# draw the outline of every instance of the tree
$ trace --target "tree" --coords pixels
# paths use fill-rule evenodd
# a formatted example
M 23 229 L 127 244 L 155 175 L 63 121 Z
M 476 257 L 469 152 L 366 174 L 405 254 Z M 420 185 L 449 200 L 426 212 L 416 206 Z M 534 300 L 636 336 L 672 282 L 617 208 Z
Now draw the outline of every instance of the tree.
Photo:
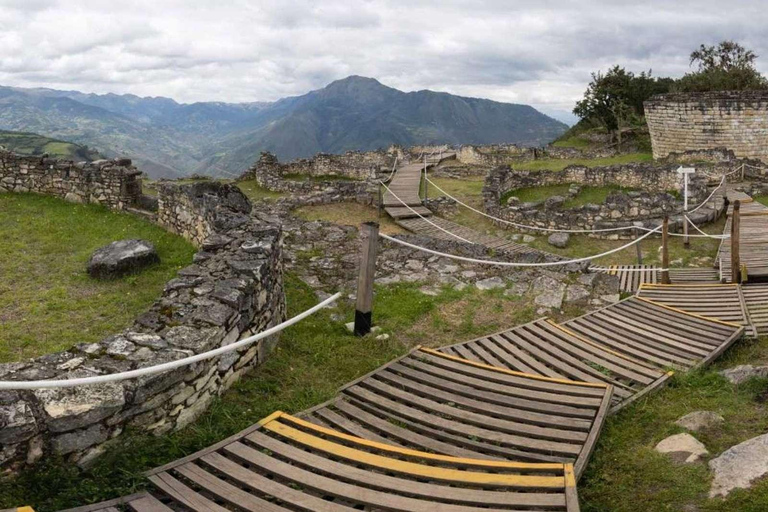
M 697 65 L 697 71 L 685 75 L 674 86 L 674 91 L 687 92 L 699 92 L 729 90 L 761 90 L 768 89 L 768 80 L 758 72 L 754 65 L 757 55 L 734 41 L 723 41 L 716 46 L 700 45 L 699 49 L 694 51 L 690 55 L 690 66 Z
M 621 142 L 621 130 L 626 127 L 641 123 L 641 119 L 644 114 L 643 102 L 653 95 L 669 91 L 672 79 L 654 79 L 650 70 L 636 75 L 617 65 L 604 74 L 600 72 L 594 73 L 582 100 L 577 103 L 573 112 L 583 120 L 588 120 L 603 127 Z

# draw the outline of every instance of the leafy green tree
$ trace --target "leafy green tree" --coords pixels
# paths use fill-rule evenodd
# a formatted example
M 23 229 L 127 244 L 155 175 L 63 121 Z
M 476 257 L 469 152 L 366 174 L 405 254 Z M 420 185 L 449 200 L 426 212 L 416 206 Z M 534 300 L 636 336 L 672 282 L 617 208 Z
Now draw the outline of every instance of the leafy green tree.
M 732 90 L 763 90 L 768 89 L 768 80 L 758 72 L 754 65 L 757 55 L 734 41 L 723 41 L 716 46 L 707 46 L 702 44 L 699 49 L 692 52 L 690 56 L 690 65 L 697 65 L 697 71 L 686 74 L 675 85 L 673 89 L 680 92 L 698 92 Z
M 617 65 L 604 74 L 600 72 L 594 73 L 582 100 L 577 103 L 573 112 L 583 120 L 587 120 L 604 128 L 621 142 L 621 133 L 624 128 L 642 123 L 644 112 L 643 102 L 654 94 L 668 92 L 673 80 L 666 78 L 658 79 L 653 77 L 651 71 L 643 71 L 638 76 Z

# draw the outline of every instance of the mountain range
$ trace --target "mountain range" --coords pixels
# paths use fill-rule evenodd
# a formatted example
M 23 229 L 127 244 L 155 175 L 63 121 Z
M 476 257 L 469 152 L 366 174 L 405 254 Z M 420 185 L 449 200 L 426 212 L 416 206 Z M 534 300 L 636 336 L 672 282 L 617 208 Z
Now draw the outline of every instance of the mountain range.
M 0 129 L 33 132 L 87 146 L 107 157 L 128 156 L 153 178 L 183 176 L 195 173 L 219 176 L 238 176 L 255 161 L 261 151 L 272 151 L 282 160 L 311 156 L 319 152 L 337 153 L 349 150 L 371 150 L 391 145 L 516 143 L 522 145 L 541 145 L 551 141 L 567 130 L 568 126 L 528 106 L 453 95 L 425 90 L 407 93 L 384 85 L 372 78 L 351 76 L 309 93 L 272 102 L 235 103 L 205 102 L 186 104 L 167 98 L 109 94 L 99 95 L 39 88 L 31 89 L 0 86 Z

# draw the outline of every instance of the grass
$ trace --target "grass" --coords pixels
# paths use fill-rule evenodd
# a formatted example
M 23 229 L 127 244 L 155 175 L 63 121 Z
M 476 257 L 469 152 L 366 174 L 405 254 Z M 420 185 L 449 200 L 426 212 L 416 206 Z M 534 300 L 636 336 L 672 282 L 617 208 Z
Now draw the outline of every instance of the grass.
M 766 206 L 768 206 L 768 195 L 759 195 L 753 197 L 754 200 Z
M 313 182 L 342 181 L 361 181 L 350 177 L 330 174 L 326 175 L 311 175 L 294 173 L 292 174 L 284 174 L 282 177 L 287 180 L 306 182 L 310 181 Z
M 646 398 L 614 417 L 609 418 L 598 443 L 595 453 L 578 487 L 584 512 L 606 511 L 671 510 L 720 511 L 760 511 L 768 509 L 768 481 L 759 482 L 752 491 L 736 491 L 726 499 L 707 499 L 710 476 L 705 462 L 677 467 L 666 457 L 655 452 L 652 448 L 665 437 L 682 431 L 673 421 L 686 414 L 698 410 L 710 410 L 722 415 L 726 421 L 719 427 L 693 435 L 707 447 L 713 457 L 730 447 L 765 432 L 768 413 L 766 406 L 768 379 L 756 379 L 735 387 L 717 374 L 718 370 L 741 364 L 758 364 L 768 362 L 768 338 L 757 342 L 743 341 L 728 352 L 712 368 L 675 377 L 669 385 L 659 393 Z
M 450 290 L 437 297 L 429 297 L 418 291 L 419 284 L 398 284 L 377 288 L 375 322 L 393 336 L 387 341 L 376 340 L 374 336 L 359 338 L 349 334 L 342 323 L 353 319 L 353 306 L 343 304 L 337 308 L 325 309 L 284 331 L 274 353 L 254 373 L 238 382 L 222 397 L 214 402 L 207 413 L 193 425 L 179 432 L 157 437 L 128 432 L 115 440 L 107 453 L 88 471 L 81 471 L 74 465 L 53 456 L 47 457 L 39 464 L 15 477 L 0 479 L 0 508 L 29 504 L 38 512 L 52 511 L 107 499 L 142 489 L 148 484 L 141 474 L 149 469 L 194 452 L 244 429 L 276 410 L 294 413 L 332 398 L 338 387 L 405 353 L 409 347 L 398 334 L 423 321 L 444 304 L 483 293 L 472 288 L 461 292 Z M 294 275 L 288 274 L 286 278 L 286 295 L 290 317 L 318 303 L 314 292 Z M 332 315 L 343 314 L 344 321 L 333 320 Z
M 592 143 L 587 139 L 583 138 L 579 136 L 572 136 L 567 138 L 558 140 L 551 144 L 555 147 L 573 148 L 580 149 L 584 149 L 590 147 Z
M 648 162 L 653 160 L 652 154 L 648 153 L 629 153 L 611 157 L 597 158 L 585 158 L 563 159 L 548 158 L 519 163 L 512 166 L 517 170 L 535 170 L 560 171 L 571 165 L 577 165 L 589 167 L 594 167 L 616 165 L 640 162 Z
M 405 232 L 402 227 L 398 226 L 388 215 L 384 214 L 379 218 L 378 208 L 372 207 L 350 202 L 332 204 L 302 207 L 295 210 L 294 213 L 303 219 L 311 221 L 321 220 L 343 225 L 356 226 L 356 227 L 365 222 L 379 222 L 380 226 L 380 231 L 385 234 L 391 235 Z
M 0 362 L 14 361 L 66 349 L 78 343 L 94 342 L 127 326 L 160 295 L 165 283 L 174 276 L 176 271 L 190 262 L 196 249 L 183 239 L 132 215 L 114 212 L 97 205 L 77 205 L 57 199 L 29 194 L 0 194 L 0 237 L 3 248 L 0 252 L 0 325 Z M 127 238 L 141 238 L 155 243 L 162 262 L 137 274 L 110 281 L 97 281 L 86 274 L 87 261 L 94 250 L 113 241 Z
M 244 194 L 252 201 L 259 201 L 263 200 L 270 201 L 286 196 L 284 193 L 271 191 L 258 185 L 255 180 L 237 181 L 237 185 Z

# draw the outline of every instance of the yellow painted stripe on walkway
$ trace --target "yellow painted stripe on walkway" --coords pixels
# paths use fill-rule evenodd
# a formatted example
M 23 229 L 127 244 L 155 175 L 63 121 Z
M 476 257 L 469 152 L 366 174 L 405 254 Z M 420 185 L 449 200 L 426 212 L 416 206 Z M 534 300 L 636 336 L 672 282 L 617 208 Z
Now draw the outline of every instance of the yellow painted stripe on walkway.
M 532 463 L 475 459 L 435 454 L 386 444 L 357 437 L 324 427 L 284 413 L 280 413 L 283 418 L 306 429 L 310 429 L 325 435 L 360 445 L 398 454 L 417 457 L 424 459 L 460 464 L 470 464 L 476 466 L 484 466 L 489 468 L 508 469 L 526 469 L 563 470 L 563 463 Z M 267 424 L 263 424 L 267 429 Z
M 502 368 L 478 362 L 447 354 L 431 349 L 425 348 L 421 348 L 419 351 L 445 359 L 451 360 L 481 368 L 516 376 L 547 382 L 598 388 L 607 388 L 609 385 L 602 383 L 594 383 L 579 381 L 575 381 L 564 379 L 560 379 L 530 374 L 511 370 L 507 368 Z
M 653 300 L 642 297 L 636 296 L 637 299 L 656 306 L 693 317 L 707 321 L 720 324 L 731 327 L 741 328 L 744 326 L 737 324 L 733 323 L 724 321 L 710 317 L 694 313 L 660 303 Z
M 501 486 L 528 487 L 559 489 L 564 488 L 564 480 L 563 476 L 557 477 L 521 475 L 509 475 L 468 471 L 423 465 L 382 456 L 355 449 L 314 436 L 298 430 L 277 421 L 272 421 L 264 425 L 266 429 L 304 445 L 346 459 L 387 470 L 418 476 L 460 483 Z M 558 465 L 562 470 L 564 465 Z

